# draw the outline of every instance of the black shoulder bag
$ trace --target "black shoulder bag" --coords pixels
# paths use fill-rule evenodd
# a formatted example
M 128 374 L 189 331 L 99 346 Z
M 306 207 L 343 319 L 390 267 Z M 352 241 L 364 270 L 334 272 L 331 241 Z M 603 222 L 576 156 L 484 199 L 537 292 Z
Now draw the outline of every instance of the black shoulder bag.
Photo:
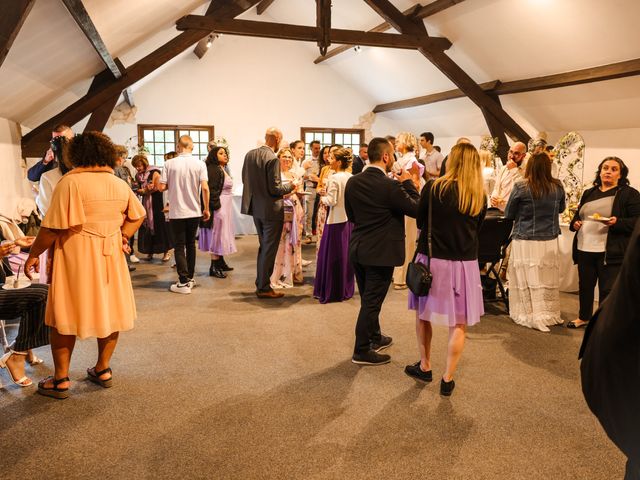
M 427 240 L 428 250 L 427 265 L 415 261 L 418 251 L 417 246 L 412 261 L 408 264 L 406 278 L 406 283 L 411 292 L 417 296 L 422 297 L 427 297 L 432 283 L 432 274 L 430 270 L 430 264 L 432 253 L 432 240 L 431 236 L 432 224 L 432 201 L 431 188 L 429 188 L 428 222 L 427 223 Z

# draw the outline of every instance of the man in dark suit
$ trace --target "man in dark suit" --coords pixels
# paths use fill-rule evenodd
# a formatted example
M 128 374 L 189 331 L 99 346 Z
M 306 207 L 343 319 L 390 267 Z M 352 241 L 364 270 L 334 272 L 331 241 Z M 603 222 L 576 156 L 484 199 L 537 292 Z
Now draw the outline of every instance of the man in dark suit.
M 246 154 L 242 171 L 243 189 L 241 213 L 253 216 L 259 240 L 259 246 L 257 261 L 256 295 L 260 298 L 276 298 L 283 297 L 283 293 L 274 291 L 270 285 L 270 277 L 273 272 L 275 260 L 284 222 L 284 214 L 282 197 L 296 188 L 296 184 L 283 185 L 281 181 L 280 165 L 275 153 L 282 139 L 282 133 L 276 128 L 268 128 L 265 137 L 265 145 L 250 151 Z
M 360 145 L 360 146 L 358 155 L 354 157 L 352 164 L 352 174 L 355 175 L 361 173 L 368 161 L 368 144 L 364 143 Z
M 374 365 L 388 363 L 391 356 L 378 353 L 392 344 L 392 339 L 380 333 L 379 314 L 391 282 L 394 267 L 404 264 L 405 252 L 404 215 L 416 218 L 419 195 L 413 184 L 411 172 L 403 171 L 393 179 L 388 177 L 395 161 L 393 145 L 385 138 L 375 138 L 368 144 L 369 166 L 363 172 L 350 178 L 345 189 L 345 205 L 348 218 L 354 225 L 349 246 L 350 260 L 354 268 L 361 300 L 361 306 L 356 325 L 356 339 L 352 361 L 357 364 Z
M 600 308 L 588 324 L 580 353 L 582 359 L 581 368 L 583 393 L 590 408 L 597 417 L 609 437 L 628 458 L 625 480 L 640 480 L 640 302 L 637 295 L 640 290 L 640 221 L 638 221 L 632 234 L 618 278 L 613 288 Z

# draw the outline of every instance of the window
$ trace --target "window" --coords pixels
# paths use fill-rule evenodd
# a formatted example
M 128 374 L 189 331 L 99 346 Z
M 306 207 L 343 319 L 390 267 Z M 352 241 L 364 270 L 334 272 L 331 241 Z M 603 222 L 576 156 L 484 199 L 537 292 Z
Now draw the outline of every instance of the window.
M 158 166 L 164 166 L 164 154 L 176 150 L 177 141 L 181 135 L 189 135 L 192 139 L 194 143 L 193 155 L 204 161 L 208 153 L 207 146 L 209 141 L 214 138 L 214 130 L 213 126 L 186 126 L 164 125 L 144 125 L 140 124 L 138 127 L 138 143 L 145 146 L 148 150 L 147 158 L 151 164 Z
M 309 143 L 314 140 L 320 141 L 322 147 L 334 144 L 338 144 L 351 148 L 354 154 L 358 154 L 360 144 L 364 142 L 364 129 L 358 129 L 306 128 L 304 126 L 301 130 L 301 138 L 305 143 L 305 153 L 309 158 L 311 155 Z

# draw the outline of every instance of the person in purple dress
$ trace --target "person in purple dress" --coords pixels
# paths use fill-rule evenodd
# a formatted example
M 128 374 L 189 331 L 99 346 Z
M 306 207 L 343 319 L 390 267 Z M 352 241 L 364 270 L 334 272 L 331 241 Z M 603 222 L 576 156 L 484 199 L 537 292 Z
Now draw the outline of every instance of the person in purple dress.
M 324 229 L 320 248 L 318 253 L 317 264 L 314 286 L 314 297 L 319 299 L 320 303 L 326 303 L 347 300 L 353 296 L 355 287 L 354 271 L 349 259 L 349 243 L 353 224 L 347 220 L 344 195 L 346 184 L 352 174 L 348 171 L 352 163 L 352 154 L 345 148 L 337 148 L 330 155 L 331 169 L 335 172 L 328 180 L 320 202 L 330 208 Z
M 233 219 L 233 198 L 232 194 L 233 180 L 227 172 L 226 167 L 229 161 L 229 154 L 224 146 L 215 146 L 210 150 L 205 162 L 207 166 L 210 195 L 210 210 L 212 214 L 212 218 L 205 222 L 201 222 L 199 240 L 199 250 L 211 253 L 211 262 L 209 275 L 219 278 L 226 278 L 226 272 L 234 270 L 225 261 L 224 256 L 237 252 Z
M 433 282 L 428 296 L 419 296 L 409 293 L 409 309 L 416 310 L 416 332 L 421 360 L 405 367 L 405 373 L 412 378 L 424 382 L 432 382 L 431 358 L 432 323 L 449 327 L 449 335 L 446 368 L 441 380 L 440 393 L 444 396 L 450 396 L 455 386 L 453 377 L 464 347 L 466 327 L 479 322 L 484 310 L 478 260 L 478 233 L 486 212 L 486 202 L 479 154 L 472 144 L 458 144 L 453 147 L 449 156 L 445 175 L 426 184 L 422 191 L 416 219 L 420 233 L 417 250 L 416 262 L 427 264 L 428 247 L 427 238 L 429 202 L 432 209 L 431 235 L 432 245 L 430 268 L 433 276 Z

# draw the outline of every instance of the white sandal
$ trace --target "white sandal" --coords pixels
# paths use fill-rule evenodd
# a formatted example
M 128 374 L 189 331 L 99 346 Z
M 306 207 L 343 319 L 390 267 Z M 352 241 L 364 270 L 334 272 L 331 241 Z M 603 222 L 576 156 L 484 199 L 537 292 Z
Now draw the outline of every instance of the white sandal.
M 39 365 L 44 363 L 44 360 L 36 355 L 32 350 L 28 350 L 27 362 L 32 366 Z
M 19 352 L 11 350 L 0 358 L 0 368 L 6 368 L 12 381 L 17 385 L 21 387 L 27 387 L 33 384 L 32 380 L 26 376 L 21 377 L 17 380 L 13 377 L 13 373 L 11 371 L 8 367 L 7 362 L 12 355 L 16 355 L 27 356 L 27 352 Z

